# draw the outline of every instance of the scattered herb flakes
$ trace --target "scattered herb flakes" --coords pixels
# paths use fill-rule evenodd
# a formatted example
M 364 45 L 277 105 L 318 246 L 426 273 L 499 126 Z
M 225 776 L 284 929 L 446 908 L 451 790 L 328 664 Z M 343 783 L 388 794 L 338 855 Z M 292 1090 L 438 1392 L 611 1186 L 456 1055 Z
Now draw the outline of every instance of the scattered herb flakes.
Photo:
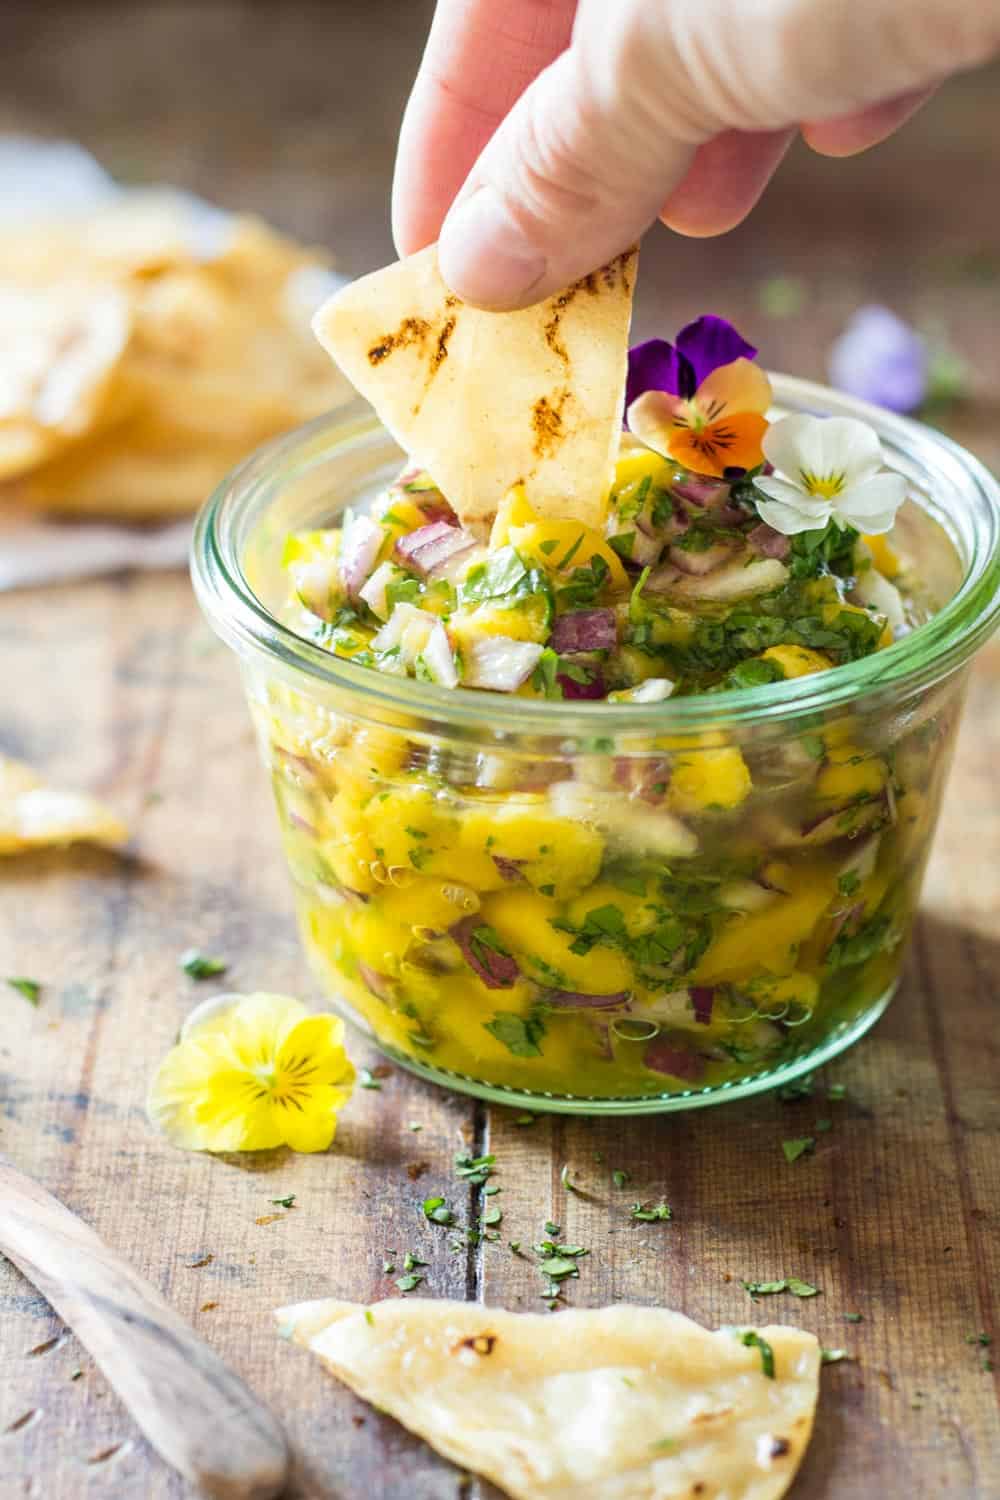
M 422 1206 L 424 1214 L 429 1221 L 441 1225 L 451 1225 L 456 1221 L 453 1211 L 448 1207 L 444 1198 L 439 1196 L 432 1196 L 423 1200 Z
M 583 1196 L 583 1190 L 573 1183 L 570 1174 L 570 1169 L 568 1164 L 564 1164 L 561 1169 L 560 1174 L 560 1183 L 564 1190 L 575 1194 L 579 1196 Z
M 457 1153 L 454 1158 L 454 1169 L 457 1176 L 473 1186 L 482 1186 L 492 1174 L 495 1164 L 495 1154 L 490 1154 L 477 1157 L 472 1157 L 466 1153 Z
M 552 1281 L 559 1281 L 567 1277 L 579 1275 L 579 1269 L 576 1259 L 566 1256 L 557 1254 L 549 1256 L 541 1262 L 539 1267 L 540 1271 Z
M 521 1126 L 521 1127 L 533 1125 L 536 1121 L 535 1115 L 525 1113 L 515 1118 L 513 1122 L 516 1126 Z
M 408 1251 L 404 1254 L 403 1265 L 404 1272 L 411 1272 L 418 1267 L 427 1266 L 428 1262 Z
M 423 1129 L 423 1125 L 419 1122 L 412 1121 L 408 1123 L 408 1130 L 414 1133 L 418 1133 Z
M 821 1363 L 825 1364 L 832 1363 L 836 1363 L 847 1360 L 851 1360 L 854 1357 L 848 1353 L 848 1351 L 842 1348 L 821 1348 Z
M 384 1260 L 382 1268 L 383 1275 L 390 1275 L 394 1273 L 396 1269 L 395 1263 L 391 1260 Z
M 677 1440 L 670 1437 L 665 1437 L 656 1440 L 649 1445 L 649 1449 L 651 1453 L 664 1455 L 676 1451 L 677 1445 Z
M 760 1352 L 762 1371 L 767 1378 L 775 1379 L 775 1364 L 772 1346 L 755 1330 L 751 1329 L 736 1334 L 743 1346 L 757 1348 Z
M 82 1378 L 84 1373 L 82 1369 L 75 1369 L 70 1373 L 69 1378 L 70 1381 L 76 1381 Z
M 808 1073 L 778 1089 L 777 1096 L 783 1102 L 793 1102 L 811 1097 L 814 1091 L 815 1083 L 814 1074 Z
M 508 1242 L 509 1248 L 513 1254 L 523 1257 L 521 1247 L 521 1242 L 516 1240 Z
M 359 1071 L 359 1083 L 361 1088 L 372 1090 L 381 1090 L 381 1084 L 372 1071 L 366 1067 L 362 1067 Z
M 851 1312 L 842 1314 L 844 1322 L 855 1323 L 860 1323 L 863 1319 L 863 1315 L 859 1313 Z
M 668 1221 L 672 1219 L 672 1209 L 662 1200 L 657 1204 L 652 1206 L 647 1203 L 634 1203 L 629 1212 L 630 1219 L 640 1222 L 649 1223 L 660 1221 Z
M 193 948 L 185 951 L 178 960 L 180 968 L 192 979 L 201 980 L 221 975 L 227 971 L 228 962 L 218 957 L 203 954 L 198 950 Z
M 482 1222 L 485 1226 L 492 1227 L 497 1225 L 502 1222 L 503 1214 L 502 1210 L 498 1207 L 488 1210 L 483 1216 Z
M 794 1277 L 767 1282 L 755 1282 L 741 1281 L 741 1285 L 754 1300 L 764 1295 L 771 1295 L 787 1292 L 804 1299 L 820 1295 L 820 1288 Z
M 986 1347 L 992 1345 L 992 1336 L 984 1332 L 980 1332 L 966 1335 L 964 1340 L 968 1344 L 977 1344 Z
M 787 1163 L 793 1163 L 805 1155 L 813 1152 L 816 1144 L 814 1137 L 805 1137 L 782 1140 L 782 1150 Z
M 293 1193 L 282 1197 L 273 1198 L 270 1200 L 272 1205 L 288 1209 L 292 1208 L 295 1204 L 297 1195 Z
M 825 1133 L 831 1130 L 833 1125 L 832 1119 L 826 1118 L 821 1118 L 816 1121 L 813 1128 L 816 1133 Z
M 550 1220 L 544 1222 L 544 1231 L 554 1239 L 558 1239 L 561 1232 L 561 1226 Z
M 484 1023 L 486 1029 L 515 1056 L 524 1057 L 542 1056 L 542 1050 L 539 1043 L 546 1034 L 546 1028 L 540 1015 L 521 1016 L 515 1012 L 497 1011 L 490 1022 Z
M 17 992 L 33 1006 L 38 1007 L 42 986 L 40 982 L 26 977 L 7 977 L 5 982 L 11 988 Z
M 366 1323 L 370 1326 L 374 1326 L 375 1321 L 373 1313 L 371 1308 L 365 1308 L 364 1315 Z
M 614 1186 L 618 1189 L 624 1189 L 630 1180 L 630 1176 L 629 1172 L 623 1169 L 615 1169 L 612 1173 L 612 1179 Z
M 846 1097 L 846 1085 L 842 1083 L 833 1083 L 828 1086 L 826 1096 L 829 1101 L 843 1101 Z
M 493 1196 L 498 1194 L 503 1190 L 499 1184 L 489 1183 L 483 1188 L 484 1196 Z

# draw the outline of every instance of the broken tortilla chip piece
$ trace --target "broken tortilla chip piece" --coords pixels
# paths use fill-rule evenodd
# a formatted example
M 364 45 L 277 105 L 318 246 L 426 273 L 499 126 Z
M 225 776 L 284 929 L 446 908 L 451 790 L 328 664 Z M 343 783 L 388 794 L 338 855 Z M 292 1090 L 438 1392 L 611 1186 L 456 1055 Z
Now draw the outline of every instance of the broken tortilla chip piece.
M 598 527 L 603 519 L 621 432 L 636 251 L 630 251 L 543 303 L 515 312 L 486 312 L 467 305 L 450 292 L 439 272 L 435 246 L 356 281 L 334 295 L 317 313 L 313 326 L 320 341 L 414 462 L 428 471 L 465 524 L 492 518 L 510 486 L 522 482 L 536 511 L 547 517 L 570 517 Z
M 820 1349 L 813 1335 L 788 1326 L 754 1329 L 757 1343 L 743 1343 L 743 1330 L 710 1331 L 667 1309 L 620 1305 L 597 1310 L 566 1310 L 557 1315 L 518 1314 L 449 1301 L 387 1300 L 368 1308 L 335 1300 L 302 1303 L 276 1313 L 283 1332 L 316 1354 L 339 1379 L 461 1466 L 483 1474 L 517 1500 L 689 1500 L 694 1496 L 725 1496 L 727 1500 L 778 1500 L 791 1484 L 810 1437 L 818 1392 Z
M 50 787 L 31 767 L 0 753 L 0 856 L 38 848 L 88 842 L 114 848 L 124 844 L 130 835 L 127 827 L 101 802 L 87 793 Z

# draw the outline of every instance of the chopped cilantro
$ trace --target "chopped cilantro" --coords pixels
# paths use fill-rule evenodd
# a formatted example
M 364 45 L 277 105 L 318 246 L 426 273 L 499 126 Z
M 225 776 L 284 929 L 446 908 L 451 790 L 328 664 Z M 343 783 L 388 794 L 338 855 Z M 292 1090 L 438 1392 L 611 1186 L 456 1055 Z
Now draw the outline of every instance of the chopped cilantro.
M 509 1249 L 516 1255 L 521 1255 L 521 1241 L 509 1241 Z
M 466 1153 L 457 1153 L 454 1158 L 453 1164 L 456 1175 L 474 1186 L 482 1186 L 493 1172 L 495 1161 L 495 1154 L 473 1157 Z
M 366 1323 L 370 1326 L 374 1326 L 375 1321 L 373 1313 L 371 1308 L 365 1308 L 364 1315 Z
M 610 576 L 610 568 L 606 561 L 598 555 L 593 555 L 588 566 L 574 569 L 567 584 L 558 589 L 556 597 L 560 608 L 574 609 L 594 603 Z M 558 565 L 563 571 L 575 554 L 577 547 L 573 547 Z
M 773 1350 L 771 1346 L 756 1330 L 751 1329 L 742 1332 L 738 1336 L 744 1346 L 757 1348 L 760 1352 L 762 1371 L 767 1378 L 775 1379 L 775 1366 Z
M 820 1289 L 795 1277 L 767 1282 L 755 1282 L 741 1281 L 742 1286 L 754 1300 L 764 1295 L 771 1295 L 788 1292 L 797 1297 L 804 1299 L 810 1298 L 820 1294 Z
M 227 961 L 217 957 L 205 955 L 193 948 L 184 952 L 178 961 L 181 968 L 188 976 L 196 980 L 200 980 L 220 975 L 226 972 L 228 965 Z
M 503 1212 L 498 1206 L 487 1211 L 483 1216 L 482 1222 L 486 1226 L 493 1227 L 502 1222 Z
M 539 1043 L 547 1031 L 541 1016 L 534 1013 L 525 1018 L 514 1012 L 498 1011 L 490 1022 L 484 1024 L 485 1028 L 515 1056 L 532 1057 L 543 1055 Z
M 800 742 L 802 747 L 811 758 L 818 761 L 824 760 L 826 755 L 826 747 L 823 738 L 819 735 L 802 735 Z
M 984 1332 L 980 1332 L 977 1334 L 970 1334 L 965 1336 L 965 1342 L 969 1344 L 977 1344 L 986 1347 L 992 1345 L 992 1336 Z
M 777 1089 L 778 1097 L 782 1102 L 792 1102 L 811 1097 L 814 1091 L 815 1079 L 811 1072 Z
M 386 603 L 390 612 L 400 603 L 406 603 L 417 606 L 421 596 L 421 585 L 418 579 L 414 578 L 392 580 L 386 585 L 385 592 Z
M 838 877 L 838 891 L 846 897 L 850 897 L 860 888 L 861 882 L 860 878 L 855 870 L 847 870 Z
M 7 985 L 20 994 L 33 1006 L 37 1007 L 42 987 L 40 982 L 26 977 L 8 977 L 6 981 Z
M 428 1220 L 439 1225 L 450 1225 L 454 1223 L 454 1213 L 447 1205 L 444 1198 L 439 1196 L 433 1196 L 425 1199 L 422 1204 L 423 1211 Z
M 821 1363 L 824 1364 L 839 1362 L 853 1358 L 844 1348 L 821 1348 Z
M 815 1139 L 811 1137 L 786 1139 L 782 1143 L 782 1149 L 786 1162 L 793 1163 L 801 1157 L 813 1151 L 815 1147 Z
M 415 1289 L 425 1279 L 421 1274 L 413 1273 L 402 1275 L 396 1279 L 395 1284 L 401 1293 L 407 1293 Z
M 842 1083 L 833 1083 L 828 1086 L 827 1091 L 827 1099 L 830 1101 L 842 1101 L 846 1096 L 846 1086 Z
M 826 954 L 826 966 L 834 970 L 860 965 L 868 960 L 885 947 L 890 936 L 890 918 L 884 914 L 877 914 L 868 921 L 852 936 L 841 930 Z
M 647 1222 L 668 1221 L 672 1219 L 672 1209 L 662 1200 L 654 1206 L 638 1202 L 632 1205 L 628 1216 L 633 1220 L 641 1222 Z
M 859 1313 L 843 1313 L 843 1320 L 850 1323 L 860 1323 L 863 1319 L 863 1315 Z
M 570 1177 L 570 1170 L 568 1164 L 564 1164 L 561 1169 L 560 1174 L 560 1182 L 565 1191 L 580 1195 L 582 1190 L 573 1183 Z
M 625 1169 L 615 1169 L 612 1173 L 612 1178 L 615 1188 L 622 1189 L 627 1185 L 630 1180 L 630 1175 Z
M 831 573 L 847 578 L 855 573 L 854 548 L 860 534 L 849 526 L 842 528 L 832 519 L 825 528 L 802 532 L 792 537 L 787 564 L 793 578 L 799 580 L 816 578 Z
M 548 1276 L 550 1280 L 557 1281 L 570 1276 L 579 1276 L 579 1269 L 576 1259 L 559 1255 L 552 1255 L 541 1262 L 539 1268 L 544 1275 Z
M 405 1272 L 410 1272 L 421 1266 L 425 1266 L 429 1263 L 410 1252 L 409 1251 L 404 1254 L 403 1267 Z
M 381 1090 L 381 1084 L 368 1067 L 362 1067 L 359 1071 L 359 1080 L 361 1088 L 372 1090 Z
M 785 679 L 785 673 L 775 660 L 761 658 L 750 658 L 733 666 L 724 678 L 725 687 L 733 689 L 745 689 L 765 685 Z
M 545 1221 L 544 1226 L 546 1233 L 557 1239 L 561 1232 L 561 1226 L 551 1221 Z
M 561 699 L 563 695 L 558 679 L 559 665 L 559 656 L 553 649 L 545 647 L 531 675 L 531 685 L 535 690 L 550 699 Z
M 272 1205 L 287 1208 L 293 1207 L 296 1201 L 296 1194 L 290 1194 L 285 1196 L 270 1199 Z

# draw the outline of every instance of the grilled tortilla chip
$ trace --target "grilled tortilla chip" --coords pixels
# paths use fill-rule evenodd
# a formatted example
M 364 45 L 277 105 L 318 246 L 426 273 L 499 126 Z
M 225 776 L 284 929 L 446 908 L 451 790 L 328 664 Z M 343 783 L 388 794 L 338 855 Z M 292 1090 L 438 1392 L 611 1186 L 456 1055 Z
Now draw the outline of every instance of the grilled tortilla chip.
M 316 1354 L 339 1379 L 418 1434 L 453 1462 L 485 1475 L 517 1500 L 687 1500 L 725 1496 L 727 1500 L 778 1500 L 791 1484 L 809 1439 L 817 1400 L 820 1353 L 815 1337 L 789 1326 L 756 1329 L 757 1344 L 746 1345 L 738 1329 L 709 1332 L 680 1314 L 663 1309 L 623 1305 L 597 1310 L 565 1310 L 557 1316 L 513 1313 L 453 1302 L 408 1299 L 386 1301 L 367 1308 L 336 1300 L 309 1302 L 277 1312 L 283 1331 Z
M 466 524 L 490 518 L 513 483 L 524 482 L 534 509 L 545 516 L 570 517 L 595 527 L 602 522 L 621 430 L 636 252 L 631 251 L 542 304 L 515 312 L 495 313 L 474 309 L 450 293 L 439 273 L 435 246 L 344 287 L 319 310 L 313 325 L 320 342 L 377 413 L 398 443 L 431 475 Z
M 87 793 L 54 788 L 49 785 L 30 767 L 0 753 L 0 856 L 37 848 L 87 842 L 113 847 L 123 845 L 130 836 L 127 827 L 104 805 Z

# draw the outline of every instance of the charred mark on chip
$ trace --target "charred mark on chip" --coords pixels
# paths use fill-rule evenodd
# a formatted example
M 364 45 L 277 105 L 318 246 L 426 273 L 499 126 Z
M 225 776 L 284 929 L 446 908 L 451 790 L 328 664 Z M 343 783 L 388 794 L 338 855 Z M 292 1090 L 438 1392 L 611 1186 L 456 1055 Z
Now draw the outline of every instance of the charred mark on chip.
M 546 395 L 538 399 L 532 410 L 532 425 L 535 436 L 534 450 L 537 457 L 544 457 L 558 442 L 563 434 L 563 410 L 569 395 L 568 391 L 563 389 L 554 404 Z
M 431 379 L 448 355 L 448 343 L 457 323 L 456 316 L 451 316 L 445 322 L 438 335 L 434 352 L 431 359 L 431 369 L 430 373 Z
M 770 1456 L 773 1459 L 785 1456 L 790 1452 L 791 1446 L 790 1442 L 786 1439 L 782 1437 L 775 1437 L 771 1439 Z
M 397 350 L 422 343 L 431 331 L 431 325 L 424 319 L 408 317 L 401 322 L 395 333 L 386 334 L 368 350 L 367 356 L 370 363 L 375 367 Z
M 498 1340 L 498 1336 L 490 1333 L 468 1336 L 460 1341 L 453 1347 L 452 1353 L 458 1353 L 464 1350 L 468 1350 L 478 1355 L 487 1356 L 491 1354 Z

